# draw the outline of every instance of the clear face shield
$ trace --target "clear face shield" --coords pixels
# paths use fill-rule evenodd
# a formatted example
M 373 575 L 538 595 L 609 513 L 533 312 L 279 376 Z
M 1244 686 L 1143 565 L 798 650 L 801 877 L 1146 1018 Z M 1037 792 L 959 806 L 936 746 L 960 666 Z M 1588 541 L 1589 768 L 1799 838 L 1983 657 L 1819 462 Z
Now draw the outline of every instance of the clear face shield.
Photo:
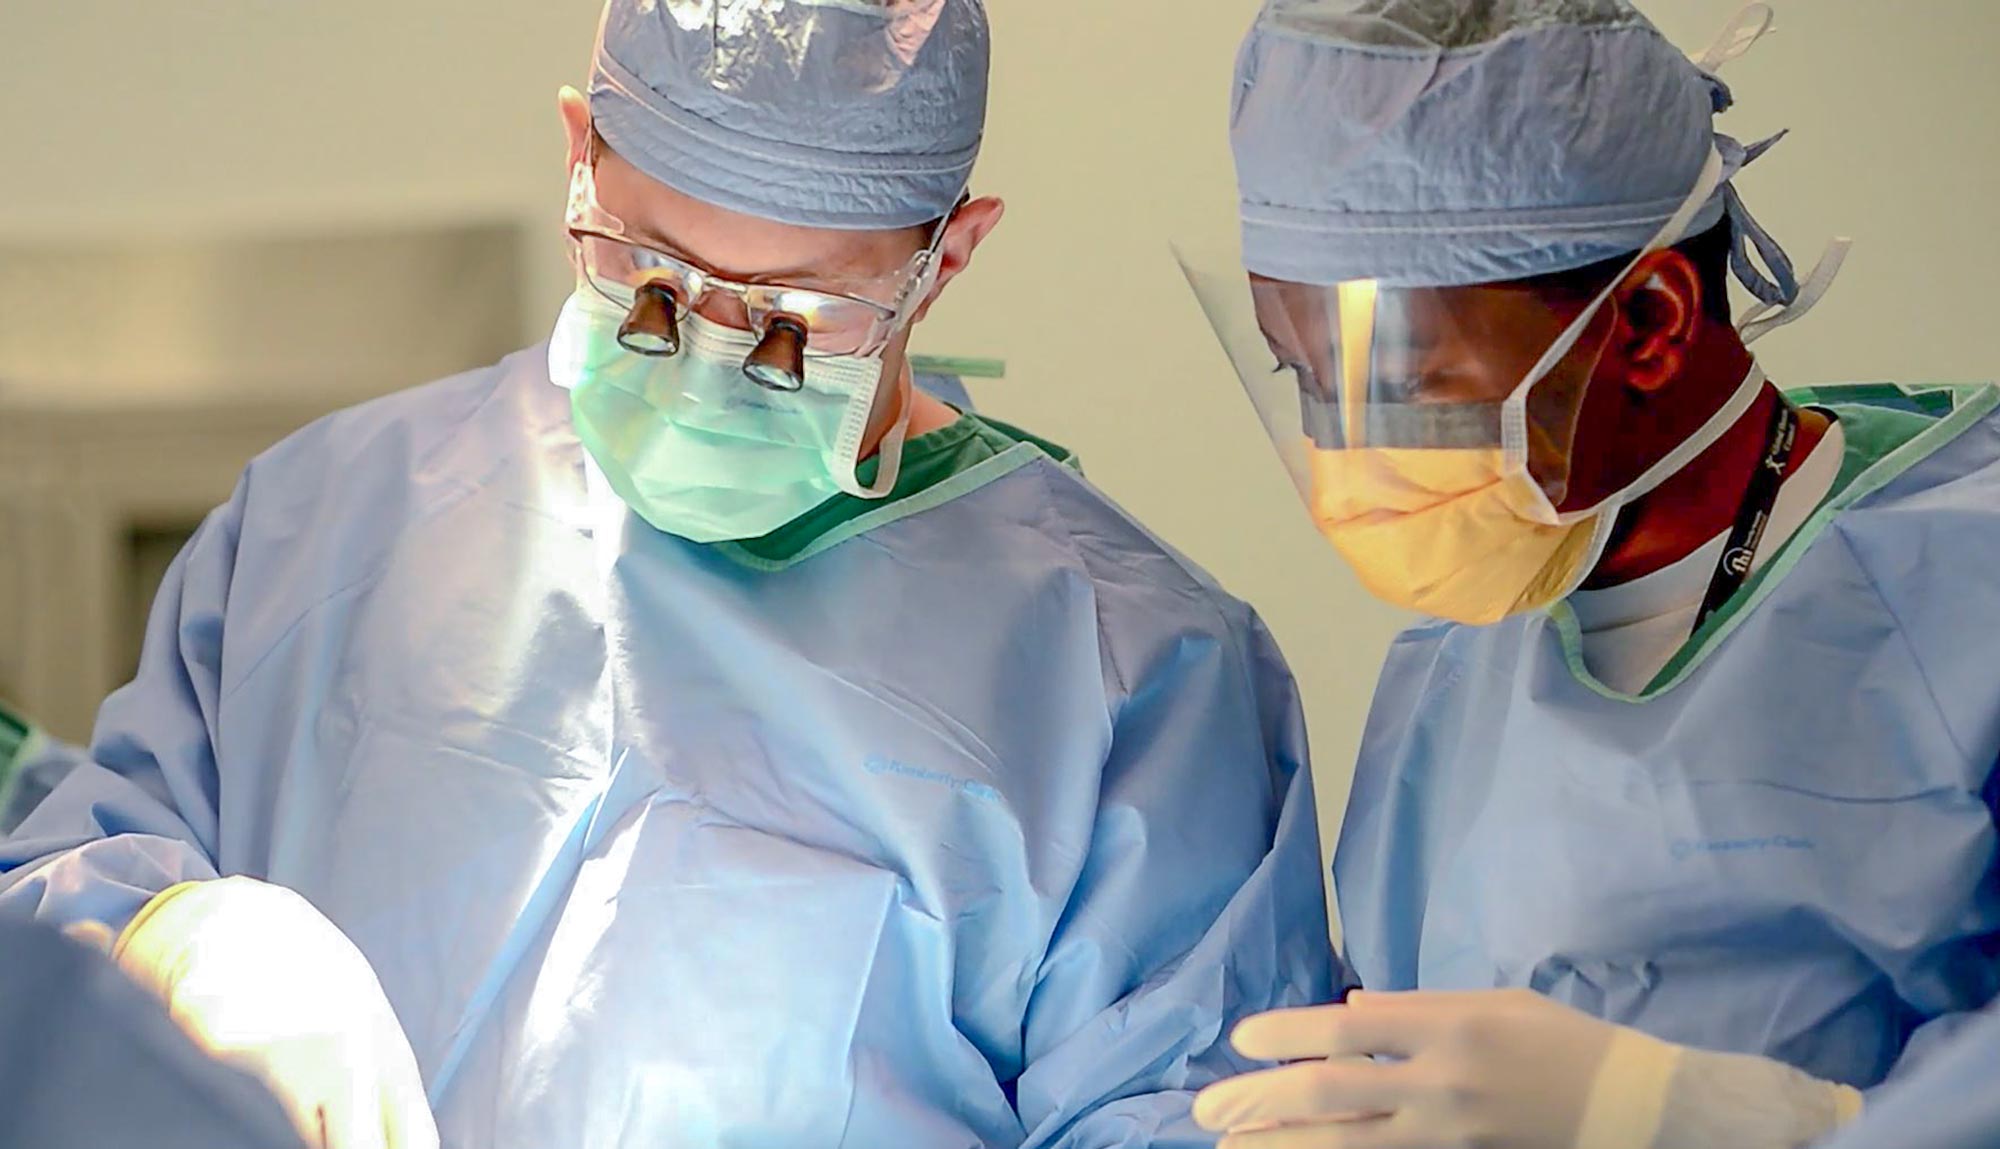
M 1609 312 L 1589 312 L 1586 300 L 1560 304 L 1520 284 L 1404 289 L 1364 279 L 1329 285 L 1282 282 L 1247 273 L 1224 252 L 1206 259 L 1181 251 L 1183 268 L 1315 524 L 1376 596 L 1409 609 L 1480 625 L 1554 600 L 1571 589 L 1602 544 L 1610 518 L 1565 525 L 1558 511 L 1567 493 L 1583 400 L 1612 326 Z
M 1349 496 L 1399 489 L 1408 482 L 1341 483 L 1374 463 L 1390 467 L 1404 480 L 1430 463 L 1484 463 L 1496 478 L 1518 474 L 1541 496 L 1524 500 L 1526 512 L 1540 505 L 1551 522 L 1566 494 L 1578 416 L 1597 353 L 1566 355 L 1527 387 L 1523 381 L 1584 308 L 1553 306 L 1526 288 L 1505 285 L 1439 288 L 1386 288 L 1368 279 L 1327 286 L 1280 282 L 1234 270 L 1203 271 L 1183 260 L 1190 281 L 1299 490 L 1322 520 L 1335 522 L 1383 508 Z M 1583 336 L 1586 345 L 1601 350 L 1609 317 Z
M 1392 515 L 1420 513 L 1474 491 L 1493 489 L 1515 517 L 1551 527 L 1576 524 L 1599 514 L 1604 505 L 1568 506 L 1583 399 L 1616 323 L 1615 309 L 1605 306 L 1621 274 L 1592 298 L 1574 298 L 1516 283 L 1404 288 L 1364 279 L 1325 285 L 1277 281 L 1246 272 L 1234 237 L 1175 248 L 1183 270 L 1292 479 L 1323 529 Z M 1678 237 L 1721 180 L 1721 159 L 1712 154 L 1694 190 L 1644 251 L 1658 250 Z
M 682 352 L 681 326 L 691 311 L 723 327 L 748 332 L 757 341 L 743 362 L 745 376 L 767 390 L 795 392 L 805 385 L 807 360 L 878 357 L 911 317 L 935 281 L 937 256 L 950 216 L 937 222 L 927 247 L 896 272 L 871 279 L 808 284 L 735 280 L 714 274 L 689 257 L 635 239 L 620 220 L 597 203 L 591 160 L 573 170 L 566 220 L 573 261 L 582 279 L 601 300 L 626 313 L 616 336 L 621 348 L 644 357 L 674 357 Z

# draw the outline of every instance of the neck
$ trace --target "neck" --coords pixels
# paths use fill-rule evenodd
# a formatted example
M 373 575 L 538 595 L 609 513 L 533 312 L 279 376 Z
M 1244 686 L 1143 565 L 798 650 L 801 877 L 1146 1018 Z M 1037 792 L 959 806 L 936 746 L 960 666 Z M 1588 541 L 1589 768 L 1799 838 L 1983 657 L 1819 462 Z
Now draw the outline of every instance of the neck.
M 948 405 L 930 395 L 914 388 L 912 370 L 904 360 L 898 371 L 898 380 L 884 400 L 877 403 L 875 412 L 863 437 L 859 460 L 875 457 L 888 433 L 902 417 L 905 409 L 909 409 L 909 422 L 905 434 L 905 441 L 951 425 L 960 418 L 959 413 Z
M 1666 568 L 1694 553 L 1733 526 L 1756 468 L 1760 465 L 1776 404 L 1783 400 L 1768 381 L 1748 411 L 1713 445 L 1661 485 L 1623 509 L 1610 545 L 1584 586 L 1597 588 L 1629 582 Z M 1786 477 L 1797 471 L 1831 426 L 1824 414 L 1802 410 L 1798 435 L 1787 464 Z

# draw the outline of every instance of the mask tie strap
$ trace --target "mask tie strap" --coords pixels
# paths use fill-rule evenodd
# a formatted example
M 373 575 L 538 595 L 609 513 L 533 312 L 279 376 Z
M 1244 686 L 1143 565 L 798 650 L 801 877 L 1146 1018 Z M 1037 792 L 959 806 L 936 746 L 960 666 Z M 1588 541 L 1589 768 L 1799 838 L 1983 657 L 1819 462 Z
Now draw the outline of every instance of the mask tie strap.
M 1732 273 L 1758 301 L 1738 317 L 1737 326 L 1746 345 L 1783 326 L 1804 317 L 1830 289 L 1853 245 L 1850 237 L 1833 237 L 1803 282 L 1798 280 L 1792 261 L 1768 231 L 1755 220 L 1732 183 L 1724 186 L 1725 205 L 1734 233 L 1730 260 Z M 1746 3 L 1694 63 L 1715 85 L 1716 112 L 1726 111 L 1733 101 L 1726 86 L 1716 76 L 1724 66 L 1748 53 L 1762 38 L 1775 30 L 1775 9 L 1767 2 Z M 1782 131 L 1745 149 L 1738 170 L 1761 157 L 1786 135 Z M 1751 258 L 1752 247 L 1770 274 L 1766 275 Z M 1741 146 L 1723 136 L 1718 139 L 1726 149 Z
M 1733 274 L 1757 300 L 1773 306 L 1785 303 L 1797 296 L 1799 290 L 1793 263 L 1781 246 L 1751 215 L 1734 185 L 1730 183 L 1723 188 L 1725 209 L 1732 225 L 1730 267 Z M 1781 132 L 1745 148 L 1729 137 L 1719 137 L 1719 143 L 1725 150 L 1740 151 L 1739 171 L 1759 159 L 1784 138 L 1786 133 Z M 1770 275 L 1764 274 L 1750 258 L 1752 246 Z
M 1798 280 L 1792 261 L 1769 232 L 1756 221 L 1733 185 L 1725 185 L 1724 197 L 1733 232 L 1730 262 L 1732 274 L 1758 301 L 1737 318 L 1736 324 L 1746 346 L 1776 329 L 1804 317 L 1830 289 L 1853 245 L 1850 237 L 1833 237 L 1804 281 Z M 1745 167 L 1762 156 L 1785 135 L 1781 132 L 1744 150 Z M 1765 275 L 1751 258 L 1752 248 L 1771 275 Z M 1740 146 L 1729 140 L 1725 146 Z
M 900 468 L 909 426 L 913 413 L 915 397 L 912 389 L 904 387 L 903 412 L 884 436 L 877 448 L 878 469 L 875 481 L 865 487 L 855 484 L 857 489 L 849 492 L 863 498 L 878 499 L 887 497 L 894 489 L 900 474 Z M 851 483 L 852 471 L 847 471 Z
M 1746 4 L 1727 25 L 1702 55 L 1693 60 L 1703 72 L 1713 75 L 1728 63 L 1745 55 L 1756 43 L 1773 30 L 1776 13 L 1769 3 L 1755 2 Z
M 1526 474 L 1528 455 L 1526 401 L 1533 387 L 1570 353 L 1590 323 L 1635 267 L 1648 255 L 1678 241 L 1726 177 L 1726 163 L 1720 148 L 1713 147 L 1690 193 L 1675 212 L 1617 276 L 1608 282 L 1562 334 L 1554 341 L 1502 405 L 1502 440 L 1504 467 L 1510 473 Z M 1542 493 L 1541 521 L 1559 525 L 1563 520 Z M 1531 484 L 1540 495 L 1539 484 Z
M 1737 321 L 1743 343 L 1747 346 L 1773 331 L 1802 318 L 1816 306 L 1831 287 L 1851 249 L 1853 241 L 1847 237 L 1836 237 L 1829 242 L 1820 259 L 1790 301 L 1782 304 L 1761 302 L 1747 310 Z
M 907 360 L 895 385 L 901 390 L 902 411 L 877 446 L 877 474 L 874 482 L 863 487 L 855 478 L 854 469 L 859 463 L 859 443 L 868 419 L 868 408 L 859 410 L 859 418 L 843 430 L 838 462 L 833 468 L 836 485 L 851 496 L 878 500 L 891 495 L 899 478 L 902 459 L 916 400 L 911 367 Z M 970 195 L 963 188 L 953 210 L 938 222 L 922 258 L 922 268 L 899 300 L 893 328 L 900 329 L 909 323 L 937 280 L 939 253 L 950 221 Z
M 912 371 L 906 361 L 894 386 L 900 390 L 901 410 L 896 420 L 886 430 L 876 448 L 877 471 L 873 481 L 865 485 L 859 482 L 856 472 L 862 460 L 861 449 L 882 382 L 849 395 L 847 413 L 827 461 L 828 469 L 835 484 L 843 493 L 855 498 L 881 500 L 892 493 L 900 476 L 902 459 L 916 400 Z

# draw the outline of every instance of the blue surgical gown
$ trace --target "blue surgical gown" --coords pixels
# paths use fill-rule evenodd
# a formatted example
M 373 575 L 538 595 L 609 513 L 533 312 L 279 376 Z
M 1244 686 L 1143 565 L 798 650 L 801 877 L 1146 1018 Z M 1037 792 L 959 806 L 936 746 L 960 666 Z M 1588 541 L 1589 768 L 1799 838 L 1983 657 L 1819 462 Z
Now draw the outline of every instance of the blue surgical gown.
M 914 375 L 914 386 L 962 412 L 974 411 L 975 405 L 968 389 L 960 377 L 946 374 L 920 372 Z
M 619 508 L 609 574 L 597 541 L 612 536 L 540 350 L 480 371 L 325 419 L 258 459 L 173 565 L 155 608 L 138 677 L 104 704 L 91 754 L 0 850 L 0 913 L 122 924 L 154 893 L 181 879 L 245 873 L 301 891 L 370 959 L 411 1040 L 448 1145 L 472 1149 L 715 1146 L 1121 1146 L 1190 1141 L 1189 1092 L 1238 1069 L 1226 1028 L 1245 1013 L 1324 998 L 1331 967 L 1301 717 L 1289 673 L 1257 618 L 1034 444 L 1019 443 L 803 561 L 766 568 L 656 532 Z
M 156 1149 L 304 1149 L 279 1102 L 252 1076 L 213 1061 L 170 1019 L 164 1007 L 102 957 L 66 940 L 53 926 L 0 919 L 0 1145 L 14 1149 L 106 1149 L 131 1145 Z
M 1964 1026 L 1919 1069 L 1873 1095 L 1859 1120 L 1821 1143 L 1824 1149 L 1987 1149 L 2000 1144 L 2000 1090 L 1994 1089 L 1996 1074 L 2000 1069 L 2000 1013 L 1990 1010 Z
M 1826 389 L 1817 395 L 1843 422 L 1850 453 L 1834 495 L 1727 610 L 1704 628 L 1642 698 L 1617 694 L 1588 676 L 1568 608 L 1479 628 L 1435 622 L 1415 626 L 1392 645 L 1369 719 L 1333 870 L 1349 959 L 1364 986 L 1378 989 L 1529 987 L 1600 1017 L 1691 1046 L 1771 1056 L 1830 1080 L 1870 1088 L 1936 1041 L 2000 990 L 2000 891 L 1996 891 L 1994 803 L 2000 732 L 2000 432 L 1992 389 L 1967 389 L 1949 415 L 1924 415 L 1865 390 Z

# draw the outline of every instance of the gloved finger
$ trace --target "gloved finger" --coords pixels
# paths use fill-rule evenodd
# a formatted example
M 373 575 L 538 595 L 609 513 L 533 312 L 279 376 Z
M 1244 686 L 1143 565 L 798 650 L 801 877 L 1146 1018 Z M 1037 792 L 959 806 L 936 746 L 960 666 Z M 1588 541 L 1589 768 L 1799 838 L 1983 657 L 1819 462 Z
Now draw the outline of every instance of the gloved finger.
M 1232 1031 L 1232 1046 L 1245 1057 L 1265 1061 L 1294 1061 L 1315 1058 L 1382 1056 L 1411 1057 L 1423 1043 L 1421 1035 L 1396 1012 L 1359 1012 L 1349 1005 L 1329 1005 L 1271 1011 L 1246 1019 Z
M 1409 1058 L 1444 1038 L 1469 1019 L 1517 1009 L 1521 1001 L 1550 1004 L 1530 991 L 1498 990 L 1456 991 L 1356 991 L 1349 993 L 1344 1004 L 1348 1012 L 1340 1024 L 1351 1042 L 1358 1042 L 1369 1052 L 1392 1052 Z M 1374 1045 L 1395 1045 L 1395 1050 L 1366 1048 Z
M 1347 1122 L 1288 1125 L 1228 1134 L 1219 1141 L 1217 1149 L 1434 1149 L 1438 1142 L 1418 1140 L 1400 1121 L 1389 1118 L 1370 1118 Z
M 1406 1068 L 1400 1064 L 1375 1062 L 1365 1059 L 1311 1060 L 1244 1075 L 1211 1085 L 1198 1094 L 1192 1110 L 1195 1121 L 1209 1131 L 1230 1130 L 1257 1124 L 1346 1120 L 1395 1113 L 1407 1100 Z
M 1500 1002 L 1515 996 L 1539 997 L 1527 991 L 1510 989 L 1385 991 L 1355 989 L 1346 994 L 1344 1004 L 1372 1014 L 1397 1016 L 1412 1024 L 1418 1024 L 1428 1018 L 1447 1015 L 1454 1016 L 1478 1009 L 1490 1009 Z

